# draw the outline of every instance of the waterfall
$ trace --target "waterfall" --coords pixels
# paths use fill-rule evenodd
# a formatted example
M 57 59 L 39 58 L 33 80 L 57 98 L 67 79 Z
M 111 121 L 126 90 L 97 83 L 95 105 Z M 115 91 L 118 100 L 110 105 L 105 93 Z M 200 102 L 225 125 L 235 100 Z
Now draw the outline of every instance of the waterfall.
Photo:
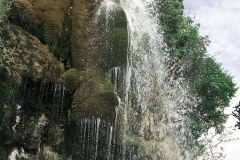
M 137 101 L 134 107 L 140 111 L 140 112 L 144 112 L 148 109 L 148 105 L 150 101 L 151 94 L 151 89 L 155 88 L 157 90 L 160 86 L 163 73 L 163 67 L 161 63 L 160 55 L 162 40 L 162 36 L 158 32 L 159 28 L 157 24 L 157 19 L 151 15 L 148 5 L 150 5 L 150 2 L 144 1 L 120 1 L 120 4 L 124 10 L 126 14 L 128 20 L 129 40 L 129 50 L 128 59 L 127 80 L 126 84 L 132 87 L 126 87 L 128 92 L 132 92 L 134 87 L 135 93 L 131 93 L 136 95 Z M 130 85 L 131 81 L 133 81 L 134 85 Z M 129 99 L 129 97 L 126 98 Z
M 121 0 L 117 1 L 109 0 L 104 0 L 97 14 L 98 17 L 101 13 L 101 9 L 105 8 L 106 20 L 105 32 L 108 32 L 110 27 L 109 22 L 112 17 L 112 13 L 119 7 L 123 9 L 126 15 L 128 27 L 128 43 L 127 66 L 122 68 L 116 67 L 110 69 L 108 73 L 115 88 L 123 87 L 124 92 L 121 98 L 122 103 L 123 122 L 122 126 L 123 134 L 122 146 L 121 150 L 123 159 L 133 159 L 132 153 L 129 153 L 129 145 L 132 146 L 136 141 L 140 147 L 149 145 L 149 141 L 156 141 L 155 147 L 157 148 L 158 152 L 165 152 L 163 158 L 168 159 L 169 157 L 179 159 L 190 159 L 191 156 L 187 154 L 187 141 L 186 136 L 191 137 L 191 135 L 186 126 L 185 121 L 184 114 L 187 110 L 187 104 L 194 105 L 194 101 L 188 97 L 190 97 L 186 87 L 183 87 L 183 82 L 184 80 L 180 75 L 178 79 L 168 76 L 166 62 L 168 58 L 166 51 L 167 46 L 163 41 L 163 36 L 156 13 L 154 0 Z M 138 151 L 138 158 L 143 157 L 144 154 L 149 154 L 149 159 L 157 159 L 162 156 L 156 155 L 151 155 L 147 149 L 143 147 L 143 151 Z M 163 139 L 168 139 L 173 144 L 169 144 L 169 150 L 175 152 L 173 157 L 171 152 L 160 148 L 165 143 Z M 182 146 L 179 148 L 186 148 L 186 150 L 182 149 L 182 158 L 176 146 Z M 164 134 L 166 132 L 170 133 L 168 137 Z M 119 83 L 125 85 L 120 87 Z M 145 130 L 149 130 L 150 134 Z M 157 138 L 161 136 L 160 140 Z M 133 132 L 138 132 L 137 134 Z
M 64 157 L 61 159 L 69 159 L 98 160 L 102 159 L 113 160 L 134 160 L 138 159 L 157 160 L 161 159 L 166 160 L 188 160 L 192 158 L 188 151 L 188 141 L 191 136 L 185 123 L 185 113 L 189 104 L 194 105 L 194 101 L 191 100 L 187 89 L 183 84 L 184 80 L 181 76 L 177 78 L 168 73 L 169 66 L 166 65 L 169 58 L 167 52 L 167 46 L 164 42 L 163 32 L 156 12 L 155 0 L 95 0 L 94 4 L 87 1 L 73 1 L 68 12 L 69 17 L 74 23 L 63 26 L 64 34 L 68 34 L 68 29 L 79 31 L 76 37 L 70 37 L 71 43 L 78 38 L 82 39 L 69 49 L 69 53 L 81 55 L 71 57 L 75 61 L 72 67 L 69 59 L 69 68 L 56 82 L 34 81 L 29 78 L 23 78 L 22 86 L 14 88 L 11 103 L 14 112 L 10 129 L 13 134 L 12 146 L 8 151 L 8 159 L 34 159 L 34 157 Z M 15 146 L 15 141 L 19 142 L 20 146 Z M 78 8 L 83 9 L 77 13 Z M 9 145 L 7 139 L 5 144 Z M 44 33 L 46 28 L 43 26 Z M 80 64 L 78 68 L 78 59 Z

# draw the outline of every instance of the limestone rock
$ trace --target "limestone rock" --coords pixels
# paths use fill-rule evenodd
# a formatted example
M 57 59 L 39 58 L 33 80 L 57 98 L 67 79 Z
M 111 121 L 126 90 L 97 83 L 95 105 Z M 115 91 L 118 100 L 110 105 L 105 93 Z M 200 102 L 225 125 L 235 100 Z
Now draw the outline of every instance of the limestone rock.
M 12 81 L 17 84 L 21 84 L 22 77 L 33 79 L 35 81 L 43 80 L 57 82 L 58 79 L 63 71 L 62 64 L 54 57 L 52 53 L 50 53 L 47 46 L 42 44 L 38 39 L 33 36 L 22 29 L 10 23 L 11 30 L 7 30 L 3 31 L 2 35 L 6 44 L 3 49 L 3 63 L 4 67 L 8 70 L 9 76 Z
M 70 119 L 75 120 L 82 118 L 92 117 L 93 116 L 101 118 L 101 119 L 107 121 L 105 122 L 113 123 L 115 119 L 115 107 L 117 107 L 119 103 L 118 100 L 117 95 L 115 94 L 112 86 L 105 74 L 105 73 L 99 70 L 93 69 L 91 69 L 86 72 L 86 76 L 84 80 L 81 84 L 77 89 L 73 97 L 72 109 L 70 113 Z

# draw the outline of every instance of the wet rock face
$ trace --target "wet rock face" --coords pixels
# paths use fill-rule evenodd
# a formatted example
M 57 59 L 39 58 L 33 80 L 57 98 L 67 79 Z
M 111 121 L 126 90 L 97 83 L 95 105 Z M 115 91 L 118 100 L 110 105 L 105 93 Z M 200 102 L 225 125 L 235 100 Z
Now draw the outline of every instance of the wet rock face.
M 46 134 L 49 128 L 49 118 L 52 122 L 53 118 L 59 117 L 59 108 L 56 113 L 52 112 L 54 102 L 55 108 L 59 107 L 59 101 L 60 93 L 62 96 L 62 87 L 57 87 L 58 80 L 62 73 L 63 69 L 61 62 L 57 60 L 52 53 L 50 53 L 48 46 L 44 45 L 35 37 L 23 29 L 10 22 L 1 22 L 1 39 L 4 45 L 1 48 L 1 66 L 6 72 L 8 79 L 7 83 L 1 80 L 1 87 L 3 83 L 8 86 L 7 90 L 9 90 L 9 98 L 4 102 L 3 111 L 3 116 L 0 120 L 1 129 L 0 134 L 1 143 L 0 150 L 5 160 L 6 159 L 38 159 L 41 155 L 41 151 L 46 140 Z M 1 78 L 3 75 L 1 72 Z
M 64 145 L 62 145 L 65 140 L 65 122 L 67 118 L 66 112 L 69 108 L 70 104 L 66 103 L 69 99 L 67 98 L 70 97 L 67 92 L 62 87 L 51 84 L 44 83 L 46 84 L 37 83 L 33 81 L 25 79 L 23 84 L 19 87 L 16 87 L 12 96 L 12 100 L 10 105 L 13 109 L 10 118 L 9 123 L 0 133 L 1 145 L 0 150 L 8 152 L 7 157 L 16 157 L 28 160 L 29 159 L 46 159 L 43 157 L 49 154 L 54 157 L 58 157 L 59 152 L 63 158 L 65 156 L 64 149 Z
M 127 58 L 128 40 L 127 21 L 126 16 L 124 11 L 121 7 L 115 6 L 113 10 L 109 11 L 106 11 L 109 9 L 106 9 L 102 8 L 99 15 L 98 16 L 98 23 L 99 29 L 101 33 L 102 40 L 100 52 L 101 52 L 100 63 L 101 67 L 106 71 L 114 67 L 125 67 L 127 63 Z M 111 16 L 108 15 L 111 14 Z
M 9 154 L 9 157 L 13 157 L 18 155 L 19 158 L 21 158 L 21 154 L 24 158 L 23 153 L 27 155 L 31 155 L 31 157 L 37 157 L 35 156 L 39 154 L 39 152 L 42 147 L 41 145 L 43 140 L 45 128 L 48 123 L 48 118 L 43 114 L 39 116 L 35 116 L 27 117 L 26 115 L 22 116 L 24 112 L 20 110 L 19 108 L 17 112 L 21 112 L 21 114 L 16 114 L 15 121 L 16 122 L 11 125 L 11 128 L 7 128 L 6 130 L 2 131 L 1 138 L 5 137 L 7 139 L 2 139 L 2 143 L 1 149 L 3 149 L 2 147 L 7 146 L 8 146 L 8 152 L 12 154 Z
M 83 81 L 77 89 L 73 97 L 72 109 L 70 113 L 70 118 L 74 120 L 85 118 L 98 117 L 103 120 L 104 120 L 109 123 L 113 124 L 113 123 L 115 119 L 115 107 L 118 107 L 119 103 L 117 96 L 114 92 L 112 85 L 109 80 L 107 76 L 102 71 L 94 69 L 89 69 L 86 73 L 85 77 Z
M 119 158 L 120 152 L 119 152 L 118 151 L 119 147 L 115 140 L 116 136 L 116 126 L 108 123 L 108 122 L 99 118 L 91 117 L 93 118 L 83 118 L 71 123 L 70 127 L 67 132 L 68 132 L 69 137 L 67 138 L 68 152 L 74 160 L 81 159 L 119 159 Z M 73 144 L 75 145 L 71 145 L 71 143 Z
M 140 146 L 139 153 L 139 157 L 143 158 L 143 157 L 148 155 L 150 160 L 151 159 L 159 159 L 174 160 L 178 160 L 180 156 L 180 154 L 176 154 L 176 153 L 180 153 L 179 147 L 168 132 L 168 128 L 163 120 L 159 119 L 158 114 L 152 113 L 148 110 L 142 117 L 142 119 L 139 131 L 139 139 L 138 139 Z
M 96 13 L 101 1 L 87 0 L 14 0 L 9 15 L 9 27 L 2 30 L 1 35 L 4 41 L 2 60 L 1 64 L 5 69 L 10 82 L 11 98 L 4 105 L 2 113 L 6 123 L 0 133 L 0 153 L 4 159 L 42 160 L 49 159 L 65 159 L 69 160 L 86 159 L 151 159 L 155 160 L 160 159 L 173 160 L 178 159 L 179 154 L 172 154 L 172 152 L 179 153 L 179 148 L 168 133 L 163 111 L 156 109 L 159 104 L 155 103 L 156 95 L 159 95 L 158 91 L 152 91 L 152 95 L 149 101 L 149 109 L 142 113 L 135 104 L 137 98 L 133 93 L 127 107 L 123 105 L 126 94 L 124 86 L 126 73 L 128 45 L 127 19 L 124 10 L 117 4 L 110 14 L 104 7 L 100 9 L 100 14 Z M 149 48 L 148 35 L 144 35 L 142 42 L 145 49 Z M 113 15 L 107 18 L 107 14 Z M 134 88 L 132 93 L 138 90 Z
M 26 151 L 27 150 L 34 150 L 36 153 L 40 147 L 44 131 L 44 127 L 48 124 L 48 120 L 47 118 L 44 114 L 40 116 L 36 120 L 33 116 L 28 119 L 19 118 L 20 120 L 19 124 L 16 125 L 16 130 L 15 135 L 16 133 L 16 139 L 18 139 L 20 143 L 23 142 L 23 144 L 22 144 Z

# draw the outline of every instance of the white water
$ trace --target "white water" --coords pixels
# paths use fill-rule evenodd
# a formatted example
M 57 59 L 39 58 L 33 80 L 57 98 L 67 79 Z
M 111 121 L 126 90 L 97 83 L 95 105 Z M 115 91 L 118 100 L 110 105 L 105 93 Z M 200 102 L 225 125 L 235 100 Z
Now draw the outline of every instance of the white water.
M 77 158 L 86 159 L 98 159 L 99 153 L 101 157 L 103 153 L 106 159 L 113 159 L 113 158 L 115 143 L 116 123 L 115 126 L 114 126 L 109 123 L 109 124 L 105 123 L 105 121 L 98 118 L 93 117 L 90 119 L 91 118 L 82 119 L 77 123 L 79 131 L 78 137 L 74 140 L 78 141 L 78 146 L 74 150 L 74 151 L 79 153 L 79 157 Z M 103 144 L 107 146 L 100 146 L 103 145 L 98 143 L 100 143 L 105 143 Z M 103 137 L 102 133 L 107 134 Z M 116 117 L 116 122 L 117 120 L 117 115 Z M 104 152 L 103 150 L 104 147 Z
M 16 114 L 15 122 L 16 122 L 13 126 L 12 128 L 15 134 L 16 134 L 16 126 L 19 124 L 20 120 L 20 111 L 21 107 L 18 103 L 15 108 Z
M 12 160 L 23 159 L 28 159 L 29 157 L 29 155 L 25 153 L 26 152 L 22 149 L 24 148 L 19 149 L 15 148 L 14 147 L 11 153 L 8 158 L 8 160 Z
M 98 142 L 98 134 L 99 130 L 100 120 L 98 117 L 96 122 L 97 124 L 97 129 L 96 142 L 96 147 L 95 158 L 97 156 L 97 152 Z
M 122 8 L 126 15 L 128 23 L 128 52 L 127 67 L 123 69 L 121 68 L 112 68 L 109 72 L 110 77 L 114 79 L 112 83 L 117 90 L 118 86 L 118 79 L 120 76 L 120 72 L 124 70 L 126 74 L 122 74 L 124 82 L 124 97 L 122 97 L 123 117 L 123 145 L 121 149 L 124 158 L 127 154 L 126 141 L 130 139 L 134 141 L 134 137 L 136 137 L 130 130 L 130 125 L 134 125 L 130 120 L 134 119 L 134 115 L 144 115 L 151 112 L 154 116 L 155 128 L 160 122 L 166 123 L 170 134 L 182 149 L 186 147 L 188 139 L 186 139 L 186 135 L 191 136 L 184 122 L 184 115 L 187 110 L 186 104 L 194 105 L 194 101 L 189 98 L 189 94 L 183 86 L 184 79 L 179 76 L 178 79 L 171 77 L 166 69 L 172 67 L 164 65 L 168 58 L 166 51 L 167 46 L 163 41 L 163 35 L 155 13 L 154 4 L 154 0 L 120 0 L 116 1 L 112 0 L 103 0 L 103 1 L 97 14 L 97 18 L 101 13 L 101 9 L 104 8 L 106 16 L 106 32 L 109 30 L 108 25 L 108 21 L 111 16 L 111 13 L 117 8 Z M 185 156 L 184 159 L 190 159 L 191 155 L 184 151 Z M 165 120 L 158 118 L 164 112 Z M 150 122 L 145 123 L 150 127 Z M 161 130 L 160 128 L 156 128 L 156 130 Z M 179 130 L 176 128 L 182 128 Z M 183 159 L 180 156 L 179 159 Z
M 120 5 L 124 10 L 126 14 L 128 20 L 129 40 L 129 49 L 128 64 L 127 77 L 126 84 L 131 87 L 126 87 L 127 92 L 131 92 L 135 86 L 135 93 L 134 93 L 137 97 L 137 102 L 134 107 L 135 108 L 140 110 L 143 112 L 147 110 L 152 92 L 151 89 L 155 88 L 155 89 L 159 88 L 162 80 L 161 79 L 164 71 L 161 62 L 160 54 L 162 41 L 162 35 L 158 34 L 159 28 L 157 23 L 157 19 L 151 15 L 150 11 L 147 6 L 152 2 L 150 1 L 142 1 L 132 0 L 134 1 L 126 0 L 121 0 Z M 134 81 L 135 85 L 130 86 L 131 81 Z
M 188 140 L 184 137 L 190 134 L 186 126 L 183 115 L 187 110 L 186 104 L 196 105 L 190 97 L 187 88 L 183 87 L 184 79 L 179 76 L 178 79 L 174 79 L 167 73 L 168 67 L 164 63 L 168 57 L 165 51 L 166 45 L 163 41 L 163 35 L 155 13 L 154 4 L 154 0 L 120 0 L 120 5 L 123 9 L 125 11 L 128 22 L 129 43 L 128 66 L 126 75 L 126 98 L 125 103 L 128 108 L 130 106 L 129 102 L 133 95 L 136 96 L 136 103 L 132 104 L 134 109 L 140 110 L 142 114 L 152 108 L 161 108 L 165 112 L 168 123 L 169 129 L 176 141 L 181 144 L 183 148 L 186 147 Z M 181 131 L 173 131 L 180 126 L 181 126 Z M 188 154 L 186 150 L 185 152 L 186 156 Z M 184 159 L 189 159 L 189 157 L 185 157 Z M 128 113 L 125 114 L 129 116 Z

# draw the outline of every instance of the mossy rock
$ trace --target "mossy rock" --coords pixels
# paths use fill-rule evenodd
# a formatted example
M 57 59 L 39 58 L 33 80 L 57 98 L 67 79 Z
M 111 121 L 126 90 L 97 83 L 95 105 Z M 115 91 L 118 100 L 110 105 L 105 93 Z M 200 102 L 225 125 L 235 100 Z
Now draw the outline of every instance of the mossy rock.
M 4 45 L 3 51 L 2 62 L 3 66 L 8 70 L 8 74 L 10 81 L 16 85 L 21 85 L 22 77 L 32 79 L 37 82 L 41 80 L 46 81 L 53 81 L 57 82 L 61 75 L 64 70 L 61 62 L 56 59 L 49 51 L 47 46 L 42 44 L 38 39 L 27 32 L 21 28 L 9 22 L 8 23 L 10 30 L 7 30 L 8 33 L 0 32 Z
M 17 25 L 19 25 L 25 29 L 36 37 L 42 42 L 48 45 L 51 52 L 52 52 L 58 47 L 58 43 L 59 39 L 63 38 L 63 31 L 70 31 L 71 25 L 66 23 L 70 18 L 70 0 L 60 0 L 62 1 L 50 0 L 46 1 L 40 0 L 35 0 L 33 4 L 30 0 L 14 0 L 8 15 L 10 20 Z
M 130 151 L 130 149 L 136 151 L 137 151 L 139 146 L 139 142 L 138 141 L 128 140 L 126 142 L 126 146 Z
M 85 81 L 81 83 L 79 87 L 76 91 L 74 95 L 71 116 L 72 119 L 77 121 L 78 119 L 87 118 L 98 117 L 107 122 L 112 123 L 114 122 L 116 114 L 115 109 L 119 104 L 117 96 L 114 92 L 112 85 L 109 80 L 109 79 L 105 74 L 104 72 L 99 70 L 92 69 L 87 71 Z
M 106 71 L 114 67 L 122 67 L 126 66 L 127 62 L 128 39 L 127 20 L 125 13 L 123 9 L 119 7 L 117 7 L 113 10 L 111 14 L 113 15 L 112 17 L 108 19 L 108 23 L 106 23 L 107 19 L 106 18 L 106 12 L 103 10 L 99 17 L 99 24 L 100 30 L 102 37 L 104 43 L 102 44 L 101 49 L 100 65 L 103 70 Z M 105 25 L 108 24 L 108 26 Z M 108 28 L 108 30 L 105 29 Z
M 65 86 L 67 90 L 75 90 L 79 85 L 83 79 L 83 73 L 78 71 L 78 70 L 73 68 L 71 69 L 67 70 L 69 71 L 64 72 L 61 78 L 64 86 Z
M 127 29 L 127 20 L 125 12 L 121 7 L 118 7 L 115 12 L 114 19 L 114 27 L 116 28 L 120 28 Z
M 116 28 L 116 29 L 110 32 L 107 37 L 111 38 L 110 39 L 109 42 L 103 49 L 100 62 L 102 68 L 106 71 L 107 71 L 111 68 L 116 67 L 122 67 L 126 66 L 127 62 L 127 56 L 128 38 L 128 34 L 127 30 L 120 28 Z
M 20 1 L 22 0 L 14 0 L 12 7 L 9 14 L 9 19 L 15 23 L 15 24 L 19 25 L 25 29 L 30 33 L 39 39 L 43 44 L 48 44 L 50 51 L 54 53 L 54 56 L 60 60 L 65 63 L 70 61 L 70 44 L 71 24 L 72 22 L 71 17 L 70 0 L 66 0 L 58 1 L 51 0 L 47 1 L 37 0 L 33 3 L 30 2 L 30 0 Z
M 72 29 L 70 41 L 71 41 L 71 49 L 72 61 L 73 67 L 78 69 L 81 70 L 85 69 L 84 60 L 84 54 L 83 47 L 87 37 L 87 25 L 90 19 L 90 15 L 91 11 L 90 9 L 94 3 L 94 1 L 92 0 L 73 0 L 73 7 L 72 11 L 71 16 L 74 21 L 72 21 Z
M 98 25 L 102 31 L 105 31 L 107 27 L 110 31 L 111 30 L 115 28 L 122 28 L 127 30 L 127 24 L 128 24 L 125 12 L 121 7 L 117 6 L 109 13 L 107 14 L 111 14 L 111 16 L 107 16 L 106 14 L 106 8 L 102 8 L 102 9 L 98 18 Z M 107 17 L 109 18 L 107 20 L 106 16 Z M 107 24 L 108 26 L 105 25 Z

